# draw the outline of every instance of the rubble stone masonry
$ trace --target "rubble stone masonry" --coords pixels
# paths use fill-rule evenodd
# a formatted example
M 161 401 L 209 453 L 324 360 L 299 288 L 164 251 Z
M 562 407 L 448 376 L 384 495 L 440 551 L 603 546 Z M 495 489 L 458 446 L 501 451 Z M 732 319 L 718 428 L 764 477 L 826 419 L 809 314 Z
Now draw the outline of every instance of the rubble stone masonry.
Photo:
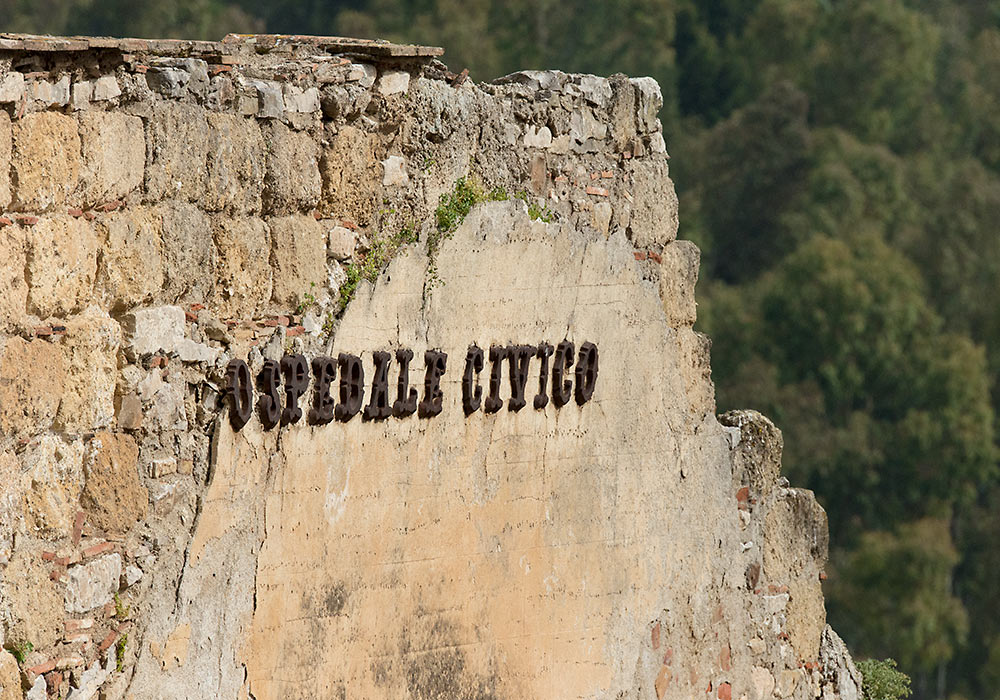
M 767 419 L 748 410 L 716 417 L 707 338 L 694 331 L 698 250 L 677 237 L 677 204 L 659 119 L 660 91 L 653 79 L 524 71 L 484 85 L 447 69 L 435 48 L 336 38 L 232 35 L 212 42 L 0 35 L 0 637 L 0 698 L 428 698 L 857 699 L 859 677 L 839 637 L 826 625 L 821 585 L 827 550 L 826 516 L 811 494 L 780 478 L 781 435 Z M 255 412 L 244 426 L 230 421 L 230 363 L 243 360 L 254 378 L 286 357 L 361 357 L 362 392 L 386 384 L 395 400 L 401 353 L 379 380 L 372 353 L 412 350 L 407 386 L 436 410 L 403 417 L 388 410 L 322 423 L 309 419 L 316 377 L 298 400 L 303 414 L 267 430 Z M 531 402 L 569 389 L 571 351 L 552 357 L 535 347 L 594 343 L 584 399 Z M 440 221 L 438 205 L 464 181 L 485 198 L 451 229 Z M 462 398 L 466 356 L 475 366 L 465 391 L 480 387 L 489 409 Z M 327 383 L 330 401 L 354 401 L 340 374 Z M 506 402 L 527 385 L 526 401 Z

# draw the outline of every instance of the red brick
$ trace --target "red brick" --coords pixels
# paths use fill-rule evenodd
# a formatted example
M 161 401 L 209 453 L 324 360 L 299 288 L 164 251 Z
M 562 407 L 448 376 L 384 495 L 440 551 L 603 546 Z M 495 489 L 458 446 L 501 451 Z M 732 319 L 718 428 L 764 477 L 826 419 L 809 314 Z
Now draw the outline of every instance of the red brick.
M 55 669 L 56 665 L 55 660 L 50 660 L 43 663 L 26 669 L 26 672 L 31 675 L 42 675 Z
M 85 661 L 82 657 L 74 655 L 72 656 L 62 657 L 56 660 L 55 665 L 57 669 L 65 669 L 78 667 L 84 665 Z
M 90 629 L 93 625 L 93 619 L 89 618 L 84 618 L 82 619 L 70 619 L 64 620 L 64 628 L 67 633 L 76 632 L 85 629 Z
M 717 696 L 719 700 L 732 700 L 732 691 L 730 683 L 726 682 L 719 685 Z
M 613 171 L 601 171 L 601 177 L 604 179 L 610 179 L 614 177 L 614 175 Z
M 590 178 L 592 181 L 595 180 L 599 179 L 600 175 L 600 173 L 598 172 L 594 172 L 590 174 Z
M 632 158 L 633 157 L 631 152 L 630 151 L 626 151 L 622 153 L 622 155 L 623 159 L 627 160 Z
M 58 698 L 58 690 L 63 680 L 63 675 L 61 672 L 53 671 L 45 674 L 45 678 L 49 695 L 54 695 Z
M 114 200 L 98 206 L 97 209 L 103 212 L 110 212 L 115 210 L 123 206 L 123 202 L 118 200 Z
M 350 220 L 342 219 L 341 221 L 341 225 L 351 230 L 357 230 L 358 228 L 357 224 Z
M 65 568 L 61 567 L 59 567 L 50 571 L 49 579 L 56 582 L 63 582 L 65 575 Z
M 46 337 L 52 335 L 53 333 L 51 326 L 42 326 L 34 328 L 35 335 L 39 337 Z
M 642 261 L 646 260 L 646 252 L 644 251 L 634 251 L 634 256 L 636 261 Z
M 290 318 L 284 315 L 280 315 L 273 318 L 279 325 L 286 327 L 290 325 Z
M 82 511 L 78 511 L 76 515 L 72 536 L 72 541 L 74 546 L 78 546 L 81 538 L 83 525 L 86 518 L 86 513 Z
M 190 309 L 193 311 L 198 311 L 202 310 L 206 308 L 204 304 L 198 303 L 194 303 L 190 305 Z
M 318 210 L 313 210 L 312 214 L 315 220 L 319 221 L 323 219 L 322 213 Z
M 674 653 L 672 648 L 668 648 L 665 652 L 663 659 L 663 665 L 671 665 Z
M 728 644 L 720 651 L 719 658 L 720 669 L 725 672 L 730 671 L 732 666 L 731 661 L 731 650 Z
M 738 502 L 748 502 L 749 498 L 749 487 L 744 486 L 739 489 L 736 494 L 736 498 Z
M 827 574 L 824 572 L 820 572 L 819 575 L 819 580 L 824 582 L 827 578 Z
M 118 637 L 118 632 L 112 629 L 100 644 L 98 648 L 99 650 L 99 654 L 103 654 L 115 642 Z
M 592 186 L 586 186 L 586 194 L 605 197 L 609 197 L 609 191 L 605 188 L 598 187 Z
M 68 214 L 74 217 L 80 217 L 84 215 L 84 211 L 79 208 L 72 208 L 68 210 Z
M 661 625 L 658 621 L 652 629 L 651 634 L 651 638 L 652 646 L 654 650 L 658 650 L 660 645 L 660 639 Z
M 91 638 L 89 634 L 85 632 L 74 632 L 65 635 L 64 640 L 65 642 L 70 644 L 77 643 L 89 643 Z
M 84 212 L 84 218 L 88 221 L 93 221 L 96 219 L 96 215 L 91 211 L 88 211 Z
M 53 561 L 56 557 L 55 553 L 50 551 L 41 551 L 41 557 L 43 561 Z
M 293 326 L 289 327 L 286 333 L 287 336 L 299 336 L 304 334 L 304 326 Z
M 267 319 L 259 322 L 259 326 L 270 327 L 276 327 L 279 325 L 277 319 Z
M 8 226 L 13 224 L 13 222 L 9 217 L 3 216 L 1 217 L 0 218 L 0 226 Z
M 649 251 L 647 254 L 649 259 L 659 264 L 663 263 L 662 262 L 662 258 L 660 254 L 652 251 Z
M 23 214 L 19 214 L 14 216 L 20 224 L 25 225 L 34 225 L 39 221 L 39 217 L 31 215 Z
M 567 176 L 563 175 L 559 175 L 554 178 L 554 182 L 568 182 L 569 180 Z
M 185 317 L 186 321 L 191 322 L 197 322 L 197 314 L 191 311 L 185 311 Z
M 92 557 L 113 550 L 114 546 L 111 542 L 103 542 L 94 545 L 83 550 L 83 557 Z

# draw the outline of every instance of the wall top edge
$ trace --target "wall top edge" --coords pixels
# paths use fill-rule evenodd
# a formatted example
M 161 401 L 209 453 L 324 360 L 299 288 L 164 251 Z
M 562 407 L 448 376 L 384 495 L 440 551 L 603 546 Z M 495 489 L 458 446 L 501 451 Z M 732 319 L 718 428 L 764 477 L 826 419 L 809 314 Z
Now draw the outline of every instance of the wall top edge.
M 300 47 L 344 53 L 345 52 L 389 58 L 428 59 L 442 55 L 445 51 L 439 47 L 394 43 L 382 40 L 303 35 L 257 34 L 229 34 L 220 41 L 206 41 L 175 39 L 152 39 L 72 36 L 68 37 L 7 33 L 0 33 L 0 51 L 41 52 L 51 53 L 88 51 L 98 49 L 148 53 L 173 56 L 180 55 L 207 55 L 236 56 L 251 53 L 291 52 Z

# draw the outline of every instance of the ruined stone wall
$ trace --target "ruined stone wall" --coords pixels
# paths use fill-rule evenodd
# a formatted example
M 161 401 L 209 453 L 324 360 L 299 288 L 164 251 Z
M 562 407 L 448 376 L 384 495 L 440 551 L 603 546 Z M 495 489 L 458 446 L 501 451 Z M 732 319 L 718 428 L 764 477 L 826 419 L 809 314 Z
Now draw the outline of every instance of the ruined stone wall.
M 825 515 L 812 496 L 779 477 L 781 434 L 758 413 L 715 414 L 706 337 L 694 331 L 698 250 L 677 237 L 677 206 L 658 115 L 660 90 L 653 80 L 525 71 L 486 85 L 449 72 L 432 48 L 314 37 L 230 37 L 217 42 L 0 37 L 0 586 L 0 698 L 212 698 L 857 698 L 857 677 L 843 644 L 826 625 L 820 585 L 827 547 Z M 358 355 L 371 383 L 375 351 L 412 350 L 411 382 L 424 400 L 424 351 L 447 353 L 438 414 L 322 422 L 308 419 L 315 385 L 301 397 L 302 420 L 268 429 L 256 414 L 237 431 L 226 394 L 231 361 L 245 360 L 253 376 L 284 357 Z M 601 368 L 590 400 L 531 404 L 543 372 L 538 358 L 527 364 L 528 406 L 513 410 L 507 365 L 496 390 L 505 403 L 495 412 L 463 410 L 462 370 L 470 344 L 488 352 L 477 383 L 490 394 L 489 348 L 596 343 Z M 458 184 L 485 201 L 449 226 L 438 205 Z

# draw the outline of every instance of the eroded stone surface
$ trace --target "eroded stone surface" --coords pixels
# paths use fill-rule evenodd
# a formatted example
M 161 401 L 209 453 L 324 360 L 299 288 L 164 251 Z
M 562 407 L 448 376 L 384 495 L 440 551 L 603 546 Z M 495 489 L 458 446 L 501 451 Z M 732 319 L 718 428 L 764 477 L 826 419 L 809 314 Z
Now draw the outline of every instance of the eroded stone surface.
M 81 203 L 85 205 L 95 205 L 123 198 L 139 188 L 143 184 L 146 152 L 143 124 L 141 118 L 110 112 L 88 111 L 80 116 L 80 136 L 82 151 L 82 160 L 79 183 Z
M 326 242 L 322 226 L 312 216 L 292 216 L 268 219 L 274 258 L 273 283 L 273 299 L 285 307 L 293 307 L 305 301 L 307 293 L 314 298 L 321 288 L 326 276 Z
M 126 532 L 147 513 L 147 494 L 139 479 L 138 462 L 139 450 L 133 438 L 127 435 L 100 432 L 89 442 L 87 458 L 84 463 L 85 483 L 82 493 L 81 505 L 88 514 L 89 521 L 103 531 L 121 534 Z
M 14 124 L 13 136 L 12 172 L 16 182 L 13 205 L 22 210 L 47 211 L 67 200 L 76 187 L 80 172 L 81 143 L 76 121 L 72 118 L 55 112 L 46 111 L 27 115 Z
M 28 229 L 27 235 L 29 252 L 27 269 L 30 276 L 30 285 L 28 297 L 29 310 L 44 318 L 51 316 L 63 316 L 79 310 L 90 300 L 97 271 L 98 239 L 93 225 L 84 219 L 65 215 L 54 215 L 42 218 Z
M 96 429 L 110 425 L 114 418 L 114 399 L 118 366 L 117 353 L 121 345 L 121 326 L 106 313 L 91 305 L 81 314 L 68 321 L 66 338 L 63 344 L 66 372 L 64 390 L 56 422 L 66 431 L 73 433 Z
M 65 598 L 65 610 L 71 613 L 84 613 L 110 602 L 114 593 L 118 590 L 122 567 L 122 560 L 120 554 L 112 553 L 85 564 L 69 567 Z

